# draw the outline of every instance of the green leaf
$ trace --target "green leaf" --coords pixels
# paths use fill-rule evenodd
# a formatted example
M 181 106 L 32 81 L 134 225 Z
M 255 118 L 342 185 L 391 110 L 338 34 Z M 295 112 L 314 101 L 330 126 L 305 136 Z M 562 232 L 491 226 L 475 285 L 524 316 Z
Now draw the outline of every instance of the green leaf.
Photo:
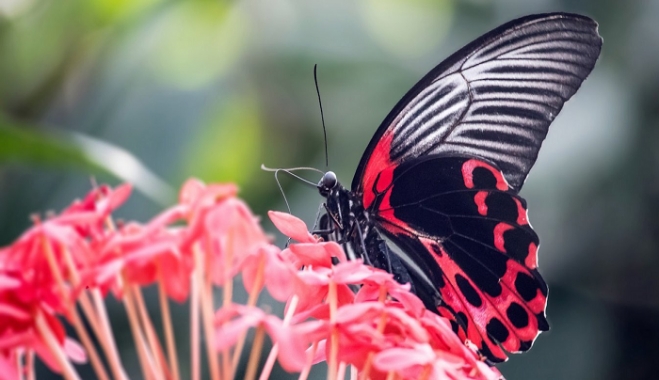
M 174 199 L 175 193 L 169 185 L 152 172 L 130 153 L 123 149 L 106 142 L 78 133 L 58 131 L 45 131 L 32 127 L 14 124 L 0 117 L 0 163 L 17 163 L 75 169 L 90 175 L 110 175 L 122 181 L 129 182 L 151 199 L 163 204 L 168 204 Z

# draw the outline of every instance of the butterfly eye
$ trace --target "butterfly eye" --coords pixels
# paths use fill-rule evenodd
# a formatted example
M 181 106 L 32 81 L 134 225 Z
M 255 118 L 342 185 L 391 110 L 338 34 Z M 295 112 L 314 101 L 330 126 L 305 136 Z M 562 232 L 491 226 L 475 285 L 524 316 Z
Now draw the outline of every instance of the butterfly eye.
M 335 173 L 331 171 L 327 171 L 323 176 L 318 185 L 319 188 L 322 194 L 324 192 L 328 192 L 331 190 L 336 186 L 338 182 Z

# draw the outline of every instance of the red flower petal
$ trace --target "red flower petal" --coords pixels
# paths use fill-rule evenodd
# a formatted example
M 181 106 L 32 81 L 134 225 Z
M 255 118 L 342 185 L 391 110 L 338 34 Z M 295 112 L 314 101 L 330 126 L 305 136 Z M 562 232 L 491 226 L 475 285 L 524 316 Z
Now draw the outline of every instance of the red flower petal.
M 268 214 L 275 227 L 283 234 L 301 243 L 316 243 L 317 239 L 313 235 L 308 232 L 306 224 L 300 219 L 290 214 L 276 211 L 269 211 Z

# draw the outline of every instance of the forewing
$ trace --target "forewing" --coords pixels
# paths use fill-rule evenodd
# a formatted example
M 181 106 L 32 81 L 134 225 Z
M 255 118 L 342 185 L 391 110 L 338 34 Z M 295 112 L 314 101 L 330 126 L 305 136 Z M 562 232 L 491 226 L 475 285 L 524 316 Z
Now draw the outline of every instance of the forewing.
M 539 332 L 548 329 L 545 313 L 547 287 L 537 270 L 537 258 L 538 238 L 528 221 L 525 201 L 511 189 L 500 171 L 492 164 L 476 158 L 434 155 L 406 162 L 393 170 L 390 181 L 380 175 L 375 187 L 383 190 L 376 194 L 371 212 L 380 230 L 404 250 L 436 287 L 443 303 L 438 310 L 442 315 L 451 316 L 461 327 L 463 336 L 476 344 L 484 355 L 494 362 L 507 358 L 501 348 L 509 352 L 528 351 Z
M 500 169 L 512 189 L 519 191 L 538 154 L 539 149 L 551 123 L 569 98 L 574 94 L 591 71 L 599 55 L 602 41 L 594 21 L 584 16 L 560 13 L 526 16 L 505 24 L 480 37 L 451 56 L 432 70 L 404 96 L 385 119 L 370 142 L 361 160 L 352 184 L 353 192 L 365 192 L 365 198 L 369 198 L 376 175 L 386 167 L 429 154 L 466 155 L 484 158 L 493 163 Z

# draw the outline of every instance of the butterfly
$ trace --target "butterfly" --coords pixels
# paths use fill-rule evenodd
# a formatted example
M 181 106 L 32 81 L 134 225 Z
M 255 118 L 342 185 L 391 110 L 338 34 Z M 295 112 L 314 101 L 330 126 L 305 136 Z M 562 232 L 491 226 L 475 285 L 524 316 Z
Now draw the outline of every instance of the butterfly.
M 471 42 L 431 70 L 398 102 L 376 131 L 360 161 L 350 189 L 343 187 L 331 171 L 324 174 L 317 187 L 324 199 L 324 211 L 319 220 L 319 234 L 325 239 L 342 243 L 352 258 L 360 258 L 370 265 L 389 271 L 400 283 L 408 283 L 429 309 L 447 318 L 460 338 L 475 345 L 485 359 L 492 363 L 506 361 L 507 354 L 528 351 L 540 332 L 549 330 L 545 312 L 548 288 L 537 268 L 538 237 L 529 223 L 526 201 L 518 194 L 536 158 L 551 123 L 592 70 L 599 56 L 602 43 L 596 22 L 584 16 L 564 12 L 526 16 L 506 23 Z M 391 250 L 390 242 L 399 248 Z

